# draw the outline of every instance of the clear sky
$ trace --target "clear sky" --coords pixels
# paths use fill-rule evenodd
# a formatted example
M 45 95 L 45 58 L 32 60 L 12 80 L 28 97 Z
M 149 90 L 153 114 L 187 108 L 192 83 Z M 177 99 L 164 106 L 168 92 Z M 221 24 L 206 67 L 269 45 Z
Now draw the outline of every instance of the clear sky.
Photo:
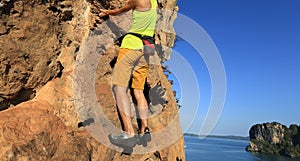
M 300 124 L 300 0 L 210 0 L 204 1 L 178 0 L 179 13 L 187 16 L 200 25 L 207 33 L 213 41 L 219 52 L 223 62 L 226 75 L 226 94 L 225 103 L 220 117 L 217 124 L 211 134 L 224 135 L 238 135 L 247 136 L 250 128 L 253 124 L 276 121 L 286 125 L 294 124 Z M 183 57 L 191 67 L 196 76 L 196 80 L 199 87 L 199 97 L 192 92 L 189 96 L 180 94 L 191 92 L 183 90 L 181 83 L 190 82 L 189 78 L 182 80 L 179 73 L 187 73 L 184 69 L 175 72 L 170 78 L 181 80 L 175 82 L 174 89 L 180 92 L 177 96 L 181 101 L 182 107 L 180 111 L 181 120 L 184 131 L 198 134 L 210 104 L 211 92 L 211 79 L 206 65 L 193 47 L 188 42 L 178 39 L 175 44 L 174 52 Z M 182 64 L 174 56 L 166 64 L 170 66 L 171 71 Z M 188 103 L 199 98 L 199 105 Z M 191 118 L 194 118 L 188 123 L 184 123 Z M 175 31 L 179 24 L 175 24 Z M 193 33 L 193 31 L 184 31 L 186 32 Z

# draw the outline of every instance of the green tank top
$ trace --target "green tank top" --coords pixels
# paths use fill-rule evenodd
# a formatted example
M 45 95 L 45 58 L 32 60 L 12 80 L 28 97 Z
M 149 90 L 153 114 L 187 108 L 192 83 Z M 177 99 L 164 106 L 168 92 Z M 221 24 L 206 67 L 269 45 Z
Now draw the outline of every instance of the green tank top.
M 132 13 L 132 21 L 129 32 L 137 33 L 142 35 L 145 36 L 153 36 L 156 24 L 157 18 L 157 10 L 156 12 L 157 5 L 156 0 L 150 0 L 151 2 L 151 9 L 147 11 L 141 11 L 133 10 Z M 127 34 L 122 41 L 121 47 L 119 48 L 126 48 L 135 50 L 142 49 L 143 49 L 143 44 L 141 39 L 133 35 L 129 34 Z

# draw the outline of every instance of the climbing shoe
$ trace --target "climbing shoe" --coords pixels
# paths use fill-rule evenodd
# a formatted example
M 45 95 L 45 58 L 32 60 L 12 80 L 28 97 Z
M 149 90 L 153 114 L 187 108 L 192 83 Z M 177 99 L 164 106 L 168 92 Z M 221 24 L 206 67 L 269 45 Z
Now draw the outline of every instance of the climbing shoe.
M 137 143 L 137 136 L 135 135 L 131 137 L 127 137 L 129 136 L 124 132 L 120 134 L 110 134 L 109 137 L 110 142 L 115 145 L 121 147 L 129 147 L 133 148 Z
M 147 145 L 147 143 L 151 141 L 151 136 L 150 131 L 148 127 L 146 127 L 144 131 L 144 135 L 143 133 L 142 135 L 140 131 L 138 131 L 139 136 L 138 134 L 139 137 L 138 142 L 137 144 L 139 145 L 143 145 L 145 148 Z

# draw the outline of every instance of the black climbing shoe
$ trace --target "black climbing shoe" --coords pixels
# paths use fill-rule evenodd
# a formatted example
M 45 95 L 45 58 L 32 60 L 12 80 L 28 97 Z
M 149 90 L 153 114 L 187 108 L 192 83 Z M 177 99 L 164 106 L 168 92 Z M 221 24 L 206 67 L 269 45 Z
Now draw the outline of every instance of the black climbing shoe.
M 145 147 L 147 146 L 147 143 L 151 141 L 151 136 L 150 131 L 148 127 L 146 127 L 144 131 L 144 134 L 141 134 L 139 131 L 139 139 L 137 144 L 142 145 Z

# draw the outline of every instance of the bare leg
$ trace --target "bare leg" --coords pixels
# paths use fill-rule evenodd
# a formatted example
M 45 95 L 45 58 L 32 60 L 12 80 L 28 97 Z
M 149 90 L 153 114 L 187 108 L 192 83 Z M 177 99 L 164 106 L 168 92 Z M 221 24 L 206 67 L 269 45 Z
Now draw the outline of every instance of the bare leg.
M 124 125 L 125 131 L 127 132 L 128 136 L 133 136 L 134 134 L 134 130 L 132 125 L 131 116 L 131 107 L 129 98 L 127 94 L 127 87 L 124 87 L 116 85 L 113 88 L 114 93 L 117 104 L 120 114 L 122 121 Z
M 134 89 L 134 93 L 137 103 L 139 114 L 141 121 L 141 133 L 143 134 L 145 129 L 148 125 L 147 126 L 148 110 L 148 104 L 146 100 L 144 95 L 143 90 Z

